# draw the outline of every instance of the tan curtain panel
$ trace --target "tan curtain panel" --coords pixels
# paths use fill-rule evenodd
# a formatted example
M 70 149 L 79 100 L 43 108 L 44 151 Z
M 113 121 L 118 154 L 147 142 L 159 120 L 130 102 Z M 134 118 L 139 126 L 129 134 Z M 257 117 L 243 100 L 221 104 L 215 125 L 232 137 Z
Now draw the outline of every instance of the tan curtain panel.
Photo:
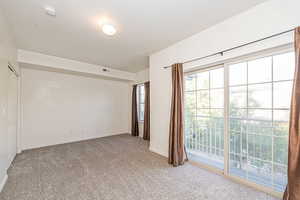
M 288 184 L 286 190 L 284 194 L 284 200 L 300 200 L 300 115 L 299 117 L 300 111 L 300 26 L 295 31 L 295 44 L 296 64 L 295 71 L 293 88 L 290 114 L 289 135 L 288 159 Z
M 144 85 L 145 91 L 145 102 L 144 107 L 145 105 L 144 114 L 144 121 L 143 138 L 145 140 L 150 140 L 150 82 L 146 82 Z
M 172 65 L 172 88 L 171 111 L 170 119 L 169 136 L 169 153 L 168 162 L 174 166 L 178 166 L 184 164 L 185 158 L 186 158 L 185 154 L 184 141 L 184 118 L 183 101 L 184 97 L 183 90 L 183 66 L 180 62 L 180 64 L 176 64 Z
M 137 85 L 135 85 L 133 86 L 132 97 L 132 121 L 131 132 L 132 136 L 139 136 L 139 132 L 138 119 L 137 102 Z

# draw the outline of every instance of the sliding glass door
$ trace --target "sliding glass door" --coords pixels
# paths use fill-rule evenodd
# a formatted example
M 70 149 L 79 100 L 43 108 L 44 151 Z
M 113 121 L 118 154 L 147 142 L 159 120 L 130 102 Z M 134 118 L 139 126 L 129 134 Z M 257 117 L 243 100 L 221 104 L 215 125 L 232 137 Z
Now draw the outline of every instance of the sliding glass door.
M 185 76 L 185 141 L 189 156 L 198 161 L 216 167 L 220 169 L 224 169 L 224 95 L 224 70 L 223 66 L 209 71 L 204 71 Z
M 286 184 L 288 133 L 288 125 L 294 67 L 294 53 L 286 53 L 284 54 L 276 55 L 253 60 L 229 66 L 229 115 L 230 127 L 229 131 L 230 135 L 230 165 L 229 170 L 230 174 L 236 175 L 259 184 L 274 188 L 276 190 L 283 191 Z
M 225 175 L 238 177 L 243 180 L 265 186 L 280 192 L 284 190 L 287 179 L 287 158 L 289 113 L 295 60 L 293 51 L 244 60 L 230 65 L 226 63 L 222 66 L 185 75 L 185 143 L 190 159 L 224 171 Z

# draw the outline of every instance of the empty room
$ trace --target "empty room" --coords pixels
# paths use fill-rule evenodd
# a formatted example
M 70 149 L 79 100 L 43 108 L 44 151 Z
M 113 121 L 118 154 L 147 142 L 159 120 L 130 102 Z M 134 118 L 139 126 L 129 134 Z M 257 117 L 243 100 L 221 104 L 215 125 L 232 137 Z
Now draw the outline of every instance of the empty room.
M 0 0 L 0 200 L 281 200 L 300 200 L 300 0 L 151 0 Z

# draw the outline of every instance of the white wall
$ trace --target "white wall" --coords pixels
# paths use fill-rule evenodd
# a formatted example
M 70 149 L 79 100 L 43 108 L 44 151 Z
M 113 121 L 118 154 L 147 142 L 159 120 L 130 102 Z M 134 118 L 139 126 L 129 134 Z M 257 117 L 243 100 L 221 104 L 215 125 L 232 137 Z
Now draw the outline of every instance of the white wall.
M 10 165 L 11 160 L 14 155 L 12 155 L 14 149 L 16 149 L 16 144 L 9 140 L 16 137 L 16 128 L 17 126 L 16 121 L 12 121 L 13 118 L 15 119 L 17 117 L 10 118 L 12 110 L 16 111 L 16 108 L 13 108 L 11 103 L 10 105 L 8 102 L 12 96 L 16 97 L 17 92 L 17 88 L 15 87 L 17 79 L 11 79 L 10 72 L 8 69 L 8 61 L 18 70 L 18 66 L 16 62 L 16 47 L 8 25 L 7 25 L 5 17 L 2 14 L 0 9 L 0 192 L 4 184 L 7 176 L 6 171 Z
M 135 73 L 128 72 L 114 69 L 106 67 L 99 65 L 92 64 L 64 58 L 53 56 L 48 55 L 30 51 L 19 49 L 18 52 L 18 61 L 19 63 L 35 65 L 62 70 L 81 73 L 89 74 L 106 77 L 119 79 L 124 80 L 129 80 L 134 81 L 135 79 Z M 104 72 L 103 69 L 107 69 Z
M 151 92 L 151 133 L 150 150 L 165 156 L 168 156 L 168 138 L 170 111 L 171 89 L 171 73 L 170 69 L 162 69 L 162 67 L 176 62 L 180 62 L 207 55 L 226 49 L 278 33 L 295 27 L 300 25 L 300 14 L 299 10 L 300 4 L 300 0 L 270 0 L 251 9 L 239 15 L 233 17 L 202 32 L 175 44 L 168 48 L 158 52 L 150 56 L 150 70 Z M 292 42 L 293 41 L 292 34 L 286 34 L 286 35 L 267 41 L 263 43 L 254 45 L 228 53 L 222 58 L 215 58 L 200 62 L 187 65 L 183 67 L 190 69 L 200 65 L 210 63 L 224 59 L 231 58 L 256 51 Z
M 128 82 L 93 77 L 81 76 L 67 73 L 53 72 L 21 67 L 21 73 L 22 79 L 21 84 L 22 98 L 22 134 L 21 139 L 22 145 L 22 149 L 26 149 L 76 141 L 100 137 L 117 134 L 128 133 L 129 131 L 128 113 L 130 108 L 130 103 L 128 98 L 130 86 Z
M 138 72 L 137 72 L 135 76 L 135 81 L 134 85 L 135 84 L 143 83 L 149 81 L 150 76 L 149 75 L 149 68 L 146 69 Z

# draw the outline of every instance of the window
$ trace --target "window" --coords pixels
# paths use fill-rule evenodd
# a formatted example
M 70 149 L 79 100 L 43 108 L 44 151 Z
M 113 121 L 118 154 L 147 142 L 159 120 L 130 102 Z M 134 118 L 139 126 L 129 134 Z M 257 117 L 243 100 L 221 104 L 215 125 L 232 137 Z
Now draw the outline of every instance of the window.
M 288 124 L 295 60 L 294 52 L 288 52 L 259 58 L 233 64 L 226 64 L 217 68 L 185 75 L 185 142 L 190 158 L 210 166 L 223 170 L 225 175 L 238 177 L 247 181 L 251 182 L 271 188 L 276 191 L 283 192 L 285 188 L 287 180 L 287 159 L 288 137 Z
M 139 84 L 137 88 L 138 92 L 137 90 L 138 97 L 137 95 L 138 100 L 137 98 L 138 106 L 138 118 L 140 122 L 143 122 L 144 120 L 144 107 L 145 95 L 144 84 Z
M 294 67 L 294 53 L 284 53 L 286 54 L 275 55 L 232 65 L 229 66 L 229 115 L 230 153 L 229 170 L 230 174 L 236 175 L 251 181 L 273 188 L 278 191 L 283 191 L 285 187 L 286 183 L 288 135 L 288 125 Z
M 201 162 L 212 165 L 221 169 L 224 168 L 224 94 L 224 70 L 223 67 L 211 70 L 197 73 L 198 74 L 187 75 L 185 78 L 185 120 L 186 118 L 185 127 L 185 136 L 186 146 L 189 152 L 189 156 L 194 158 Z

